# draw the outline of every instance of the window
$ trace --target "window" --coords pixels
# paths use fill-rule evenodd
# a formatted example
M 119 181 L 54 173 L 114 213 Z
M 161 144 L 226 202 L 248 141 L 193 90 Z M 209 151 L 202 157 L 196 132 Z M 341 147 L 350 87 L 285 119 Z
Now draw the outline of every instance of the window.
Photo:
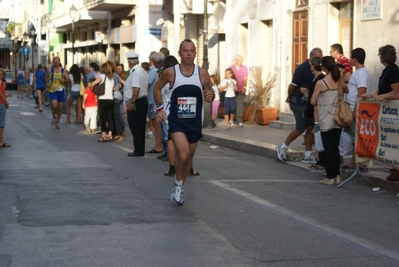
M 296 0 L 296 6 L 299 7 L 308 6 L 308 0 Z

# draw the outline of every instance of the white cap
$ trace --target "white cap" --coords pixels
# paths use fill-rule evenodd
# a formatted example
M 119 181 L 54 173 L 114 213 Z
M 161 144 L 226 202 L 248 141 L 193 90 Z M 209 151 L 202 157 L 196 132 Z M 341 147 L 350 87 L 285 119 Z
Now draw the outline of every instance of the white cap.
M 129 59 L 134 59 L 139 58 L 139 54 L 138 54 L 132 50 L 130 50 L 125 53 L 125 57 L 127 57 Z

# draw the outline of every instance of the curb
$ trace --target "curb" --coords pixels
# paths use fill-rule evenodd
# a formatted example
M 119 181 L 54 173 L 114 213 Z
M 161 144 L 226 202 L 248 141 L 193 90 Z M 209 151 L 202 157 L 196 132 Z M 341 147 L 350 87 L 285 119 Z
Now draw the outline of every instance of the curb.
M 276 145 L 264 142 L 255 141 L 250 139 L 244 139 L 220 133 L 216 133 L 212 135 L 204 133 L 201 140 L 211 143 L 246 152 L 255 154 L 273 159 L 278 160 L 276 152 Z M 371 181 L 375 187 L 380 187 L 390 191 L 399 192 L 399 182 L 388 181 L 385 178 L 388 174 L 377 169 L 362 174 Z M 290 161 L 294 161 L 293 163 L 287 162 L 292 166 L 307 169 L 307 165 L 302 166 L 296 163 L 301 160 L 304 152 L 288 149 L 287 156 Z M 353 172 L 347 171 L 341 172 L 343 181 Z M 358 175 L 356 175 L 353 180 L 366 183 L 367 182 Z

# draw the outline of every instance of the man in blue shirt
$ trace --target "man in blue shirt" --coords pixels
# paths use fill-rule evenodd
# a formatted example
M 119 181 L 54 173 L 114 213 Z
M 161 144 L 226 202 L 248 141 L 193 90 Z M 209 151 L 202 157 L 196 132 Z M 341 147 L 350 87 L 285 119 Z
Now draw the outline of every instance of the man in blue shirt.
M 276 147 L 277 156 L 281 161 L 286 162 L 287 160 L 287 152 L 289 144 L 297 138 L 306 130 L 305 139 L 305 155 L 301 162 L 306 163 L 314 164 L 318 161 L 311 155 L 311 150 L 313 142 L 313 135 L 311 132 L 313 128 L 314 122 L 312 118 L 307 118 L 304 114 L 304 109 L 308 100 L 308 93 L 315 75 L 311 72 L 310 65 L 310 60 L 315 57 L 323 57 L 322 50 L 319 48 L 315 48 L 310 51 L 309 58 L 304 62 L 295 70 L 292 81 L 288 88 L 288 95 L 286 101 L 289 105 L 295 118 L 296 126 L 294 130 L 289 134 L 284 142 Z

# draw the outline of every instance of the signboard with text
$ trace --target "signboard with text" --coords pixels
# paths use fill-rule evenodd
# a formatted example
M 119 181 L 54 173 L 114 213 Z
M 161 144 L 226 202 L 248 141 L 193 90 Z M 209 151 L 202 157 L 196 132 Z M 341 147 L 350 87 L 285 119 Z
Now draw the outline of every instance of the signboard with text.
M 382 19 L 382 0 L 361 0 L 361 20 L 365 20 Z
M 371 158 L 387 164 L 399 169 L 399 160 L 398 156 L 399 152 L 399 101 L 395 100 L 389 101 L 361 100 L 359 99 L 357 104 L 358 108 L 357 112 L 356 149 L 356 153 L 358 157 Z

